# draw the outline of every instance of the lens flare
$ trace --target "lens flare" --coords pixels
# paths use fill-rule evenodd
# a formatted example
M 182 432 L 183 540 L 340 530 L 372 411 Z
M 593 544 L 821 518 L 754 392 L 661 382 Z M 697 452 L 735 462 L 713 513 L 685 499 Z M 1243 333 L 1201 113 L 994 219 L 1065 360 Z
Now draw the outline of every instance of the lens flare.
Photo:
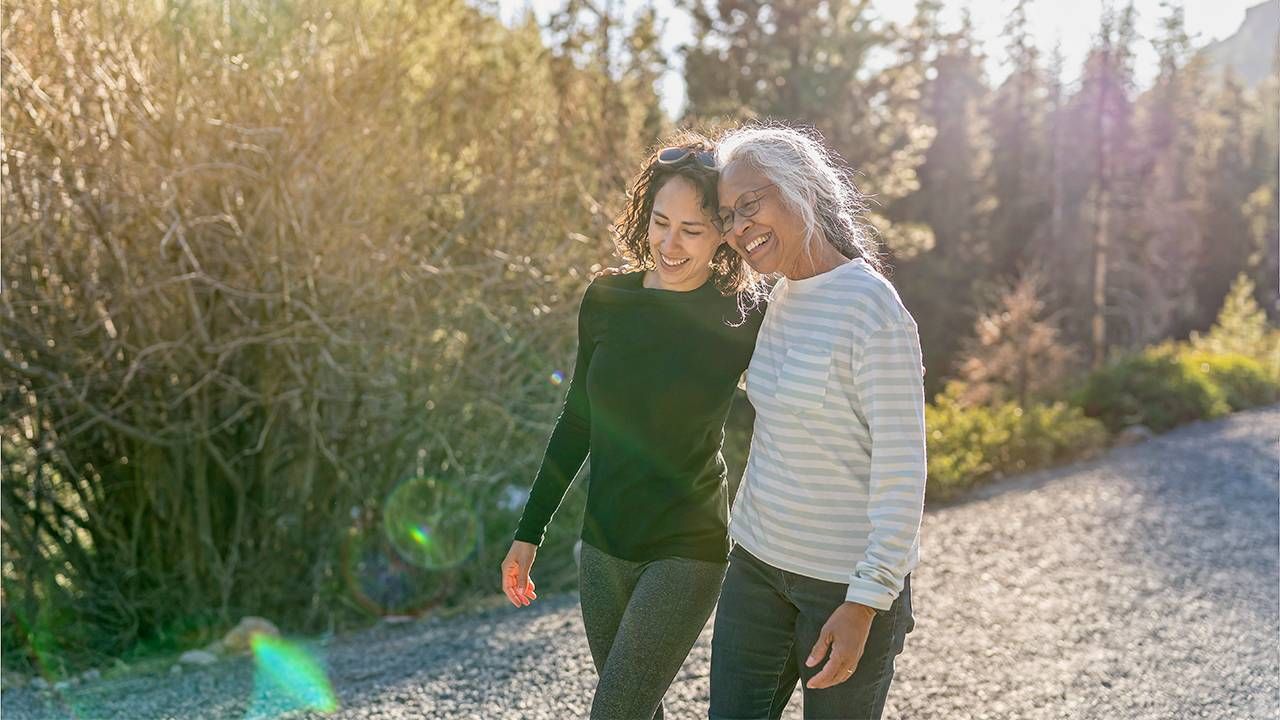
M 338 708 L 337 700 L 324 669 L 313 653 L 301 646 L 278 637 L 257 633 L 250 641 L 255 663 L 254 696 L 245 720 L 256 720 L 275 717 L 293 711 L 304 710 L 329 714 Z
M 12 620 L 15 624 L 15 635 L 25 641 L 25 647 L 12 651 L 19 659 L 24 655 L 29 664 L 27 672 L 32 683 L 41 682 L 49 691 L 38 695 L 38 700 L 45 717 L 68 717 L 75 720 L 108 716 L 99 706 L 100 701 L 92 691 L 85 692 L 82 686 L 75 685 L 76 678 L 69 674 L 64 658 L 69 649 L 64 639 L 66 634 L 58 629 L 57 608 L 49 604 L 40 603 L 33 614 L 25 612 L 21 604 L 11 603 L 6 606 L 6 612 L 12 607 Z
M 415 543 L 422 545 L 427 545 L 430 541 L 429 529 L 425 528 L 414 527 L 410 529 L 410 534 Z
M 439 603 L 451 587 L 449 573 L 432 572 L 415 567 L 401 559 L 380 528 L 365 528 L 355 527 L 349 531 L 342 549 L 342 570 L 349 597 L 370 614 L 380 617 L 401 616 L 420 616 Z
M 388 497 L 383 510 L 383 528 L 388 541 L 405 562 L 426 570 L 443 570 L 456 567 L 466 561 L 478 547 L 480 535 L 480 522 L 478 514 L 458 486 L 427 477 L 414 477 L 401 483 Z
M 550 381 L 553 386 L 559 386 L 563 383 L 565 376 L 563 372 L 558 370 L 553 372 L 552 372 L 549 378 Z

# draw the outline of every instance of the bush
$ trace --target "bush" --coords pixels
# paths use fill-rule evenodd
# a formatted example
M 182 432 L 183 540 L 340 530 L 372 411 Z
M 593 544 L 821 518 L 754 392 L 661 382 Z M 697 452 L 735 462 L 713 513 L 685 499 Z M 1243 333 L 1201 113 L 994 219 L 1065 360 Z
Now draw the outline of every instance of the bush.
M 1270 376 L 1262 364 L 1253 358 L 1238 354 L 1217 354 L 1193 351 L 1186 351 L 1180 355 L 1180 359 L 1192 371 L 1204 375 L 1220 392 L 1224 401 L 1231 410 L 1240 410 L 1273 403 L 1280 399 L 1280 382 Z
M 1142 424 L 1159 433 L 1186 422 L 1219 416 L 1231 410 L 1221 389 L 1192 363 L 1184 362 L 1174 347 L 1149 348 L 1140 353 L 1123 357 L 1090 374 L 1075 400 L 1087 416 L 1099 418 L 1113 433 L 1129 425 Z
M 1012 473 L 1024 472 L 1089 455 L 1105 446 L 1107 439 L 1106 428 L 1098 421 L 1084 416 L 1080 409 L 1061 402 L 1029 405 L 1025 408 L 1011 402 L 990 406 L 969 407 L 963 401 L 966 391 L 963 383 L 953 382 L 926 407 L 926 423 L 928 430 L 928 495 L 933 499 L 945 499 L 986 479 Z
M 1239 355 L 1256 361 L 1267 376 L 1276 382 L 1280 382 L 1280 331 L 1270 325 L 1263 310 L 1254 299 L 1255 285 L 1247 275 L 1241 273 L 1234 282 L 1210 331 L 1206 334 L 1192 333 L 1190 340 L 1190 347 L 1198 352 L 1219 355 Z
M 659 105 L 651 87 L 605 88 L 608 76 L 547 51 L 534 21 L 510 29 L 461 0 L 338 4 L 317 1 L 174 4 L 124 0 L 35 0 L 6 8 L 0 187 L 5 260 L 0 270 L 0 420 L 5 608 L 13 617 L 0 636 L 6 665 L 58 655 L 85 663 L 143 648 L 201 642 L 246 614 L 267 615 L 288 632 L 311 632 L 362 620 L 373 599 L 407 607 L 395 588 L 425 586 L 419 604 L 491 593 L 518 512 L 499 501 L 533 477 L 563 390 L 547 378 L 572 368 L 574 315 L 590 267 L 608 258 L 608 222 L 623 196 L 623 180 L 655 133 L 646 120 Z M 384 497 L 409 476 L 436 478 L 483 514 L 475 553 L 440 570 L 393 566 L 378 555 Z M 539 558 L 569 557 L 570 540 L 558 534 Z

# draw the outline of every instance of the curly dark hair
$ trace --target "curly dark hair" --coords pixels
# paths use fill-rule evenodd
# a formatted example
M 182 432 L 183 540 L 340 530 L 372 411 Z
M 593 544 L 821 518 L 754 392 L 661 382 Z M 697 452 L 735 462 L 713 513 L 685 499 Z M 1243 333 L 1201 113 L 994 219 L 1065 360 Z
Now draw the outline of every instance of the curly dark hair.
M 681 177 L 693 184 L 699 194 L 702 206 L 709 218 L 717 215 L 719 171 L 703 164 L 695 155 L 704 152 L 714 155 L 716 148 L 711 140 L 694 131 L 684 131 L 659 141 L 631 182 L 626 206 L 612 226 L 618 254 L 631 269 L 649 270 L 657 266 L 650 249 L 648 235 L 650 219 L 656 194 L 670 178 Z M 711 277 L 722 294 L 731 295 L 752 289 L 757 283 L 757 276 L 735 251 L 726 244 L 718 248 L 711 261 Z M 672 147 L 686 148 L 691 151 L 688 157 L 675 164 L 658 163 L 660 151 Z

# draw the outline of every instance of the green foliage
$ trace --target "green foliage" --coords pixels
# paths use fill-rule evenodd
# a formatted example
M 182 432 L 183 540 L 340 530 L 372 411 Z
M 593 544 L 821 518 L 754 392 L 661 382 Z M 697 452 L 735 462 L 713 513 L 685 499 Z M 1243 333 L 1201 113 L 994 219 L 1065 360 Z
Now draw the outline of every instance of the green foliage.
M 1270 404 L 1280 399 L 1280 382 L 1255 359 L 1238 354 L 1216 354 L 1205 352 L 1189 351 L 1180 356 L 1181 361 L 1197 372 L 1203 375 L 1218 388 L 1227 406 L 1233 411 Z
M 1240 274 L 1233 283 L 1214 324 L 1207 334 L 1193 333 L 1190 340 L 1191 347 L 1198 352 L 1214 354 L 1236 354 L 1255 360 L 1272 379 L 1280 381 L 1280 331 L 1269 323 L 1265 313 L 1256 301 L 1254 295 L 1255 285 L 1247 275 Z
M 154 3 L 137 0 L 33 0 L 4 5 L 2 225 L 5 229 L 0 306 L 0 443 L 5 662 L 46 666 L 201 643 L 245 613 L 262 614 L 297 632 L 362 621 L 369 609 L 353 597 L 352 546 L 380 538 L 384 498 L 405 477 L 438 477 L 477 511 L 480 542 L 462 564 L 408 579 L 431 589 L 430 602 L 459 603 L 491 592 L 518 511 L 510 501 L 531 480 L 564 389 L 547 378 L 571 368 L 575 306 L 592 268 L 609 261 L 608 227 L 642 151 L 667 127 L 654 88 L 667 69 L 658 14 L 644 11 L 629 23 L 581 0 L 568 1 L 544 28 L 530 19 L 508 28 L 467 1 Z M 818 127 L 878 204 L 870 218 L 900 268 L 895 282 L 920 322 L 931 386 L 942 383 L 986 289 L 1041 265 L 1066 346 L 1087 336 L 1096 229 L 1109 222 L 1108 341 L 1134 347 L 1203 325 L 1241 268 L 1275 293 L 1276 119 L 1275 72 L 1259 94 L 1229 82 L 1217 93 L 1186 55 L 1178 17 L 1171 15 L 1159 86 L 1138 103 L 1127 64 L 1135 38 L 1126 16 L 1106 18 L 1077 91 L 1063 91 L 1061 66 L 1045 71 L 1026 36 L 1026 3 L 1016 3 L 1009 28 L 1013 66 L 1008 80 L 991 93 L 969 28 L 942 33 L 937 0 L 925 0 L 908 27 L 880 23 L 866 3 L 683 2 L 698 29 L 684 61 L 692 122 L 771 118 Z M 1094 409 L 1113 424 L 1144 420 L 1157 429 L 1269 398 L 1280 376 L 1280 337 L 1239 280 L 1213 330 L 1193 340 L 1196 353 L 1123 361 L 1092 381 Z M 970 409 L 949 389 L 930 409 L 932 488 L 944 495 L 981 479 L 1061 461 L 1100 446 L 1099 425 L 1065 404 L 1002 403 Z M 1023 399 L 1051 393 L 1046 348 L 1059 340 L 1013 314 L 993 316 L 980 379 Z M 569 494 L 539 556 L 540 587 L 563 590 L 575 581 L 570 552 L 583 506 L 581 489 Z M 730 423 L 725 453 L 736 469 L 749 443 L 749 408 Z
M 990 406 L 972 406 L 963 400 L 966 390 L 962 383 L 953 382 L 925 408 L 928 434 L 928 497 L 944 500 L 986 479 L 1041 468 L 1092 454 L 1106 445 L 1107 433 L 1101 422 L 1084 416 L 1080 409 L 1061 402 L 1048 404 L 1036 403 L 1023 407 L 1011 401 Z
M 1279 332 L 1267 325 L 1265 316 L 1252 300 L 1252 283 L 1241 277 L 1231 293 L 1213 330 L 1206 336 L 1193 338 L 1191 346 L 1169 343 L 1119 358 L 1088 376 L 1070 404 L 1003 402 L 1008 393 L 994 392 L 990 386 L 1000 378 L 1017 382 L 1020 353 L 1031 351 L 1034 332 L 1010 346 L 1013 362 L 996 355 L 981 364 L 982 373 L 973 372 L 979 367 L 969 362 L 966 373 L 979 381 L 974 384 L 951 381 L 925 410 L 929 436 L 929 496 L 946 498 L 985 479 L 1036 468 L 1092 453 L 1106 444 L 1107 434 L 1138 423 L 1160 432 L 1188 422 L 1274 402 L 1280 399 L 1280 381 L 1260 359 L 1273 359 Z M 989 334 L 1027 313 L 1016 308 L 1034 308 L 1034 294 L 1024 294 L 1007 313 L 987 319 Z M 1047 392 L 1063 384 L 1061 378 L 1040 390 Z M 1030 365 L 1038 369 L 1046 363 L 1041 358 Z M 988 370 L 988 364 L 1004 370 Z
M 1090 374 L 1075 400 L 1089 417 L 1100 418 L 1113 433 L 1129 425 L 1142 424 L 1157 432 L 1162 432 L 1183 423 L 1223 415 L 1230 409 L 1220 388 L 1195 365 L 1184 361 L 1172 347 L 1150 349 L 1114 360 L 1105 367 Z

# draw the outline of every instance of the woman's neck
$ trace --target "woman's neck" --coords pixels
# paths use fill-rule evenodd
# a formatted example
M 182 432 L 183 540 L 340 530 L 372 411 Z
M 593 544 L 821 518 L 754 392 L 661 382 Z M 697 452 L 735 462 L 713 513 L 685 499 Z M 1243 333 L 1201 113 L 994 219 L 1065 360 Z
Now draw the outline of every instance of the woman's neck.
M 811 254 L 802 252 L 798 255 L 792 267 L 783 271 L 783 275 L 791 280 L 804 280 L 828 272 L 850 261 L 823 237 L 819 236 L 814 243 L 817 247 L 817 251 Z
M 677 285 L 669 285 L 664 283 L 659 272 L 651 269 L 646 271 L 642 283 L 643 287 L 650 289 L 656 289 L 677 292 L 687 292 L 696 290 L 704 285 L 710 277 L 710 273 L 684 281 Z

